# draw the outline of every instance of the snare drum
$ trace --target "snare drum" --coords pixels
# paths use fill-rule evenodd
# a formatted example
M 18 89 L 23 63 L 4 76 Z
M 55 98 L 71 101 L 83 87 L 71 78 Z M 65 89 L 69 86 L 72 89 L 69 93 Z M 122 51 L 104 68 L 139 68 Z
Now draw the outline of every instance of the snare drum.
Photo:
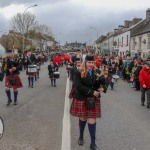
M 55 72 L 53 73 L 54 77 L 55 78 L 57 79 L 60 78 L 60 73 L 59 72 Z
M 74 68 L 72 67 L 74 66 L 69 65 L 68 64 L 68 69 Z
M 113 83 L 117 83 L 120 77 L 117 75 L 113 75 L 112 77 L 112 81 Z
M 27 72 L 28 75 L 33 75 L 37 74 L 37 65 L 28 65 Z
M 37 65 L 36 69 L 37 67 L 37 70 L 40 70 L 40 65 Z

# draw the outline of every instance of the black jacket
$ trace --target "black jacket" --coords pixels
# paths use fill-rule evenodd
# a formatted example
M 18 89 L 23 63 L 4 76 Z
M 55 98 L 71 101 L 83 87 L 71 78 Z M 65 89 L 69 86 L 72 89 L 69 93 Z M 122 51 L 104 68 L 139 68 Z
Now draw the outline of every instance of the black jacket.
M 138 81 L 139 81 L 139 75 L 142 68 L 142 66 L 140 64 L 136 69 L 134 73 L 135 80 Z
M 49 75 L 56 71 L 58 71 L 57 68 L 58 70 L 57 65 L 53 64 L 51 64 L 49 65 L 48 66 Z
M 34 54 L 31 54 L 30 58 L 28 55 L 27 58 L 27 65 L 31 65 L 36 63 L 36 58 Z
M 93 95 L 94 91 L 96 91 L 99 87 L 103 86 L 105 89 L 105 93 L 106 91 L 105 85 L 106 85 L 104 76 L 99 77 L 95 75 L 97 74 L 96 73 L 100 74 L 100 71 L 98 70 L 94 71 L 93 69 L 92 74 L 92 78 L 89 74 L 88 72 L 85 78 L 81 78 L 81 74 L 77 69 L 74 74 L 74 83 L 76 90 L 74 96 L 74 98 L 76 98 L 80 100 L 86 99 L 86 97 L 94 96 Z
M 3 72 L 4 70 L 6 74 L 6 76 L 13 74 L 19 74 L 19 63 L 13 60 L 13 58 L 11 59 L 6 57 L 5 59 L 4 57 L 2 68 Z M 11 73 L 10 73 L 9 69 L 12 69 L 12 67 L 16 67 L 16 70 Z

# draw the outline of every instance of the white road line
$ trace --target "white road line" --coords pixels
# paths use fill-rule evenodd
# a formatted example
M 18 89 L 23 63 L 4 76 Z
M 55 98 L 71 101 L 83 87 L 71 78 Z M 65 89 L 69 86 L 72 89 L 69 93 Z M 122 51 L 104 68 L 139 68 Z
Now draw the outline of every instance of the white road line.
M 63 123 L 62 138 L 62 143 L 61 150 L 71 150 L 71 135 L 70 130 L 71 126 L 70 119 L 70 109 L 69 96 L 68 98 L 69 92 L 69 78 L 67 78 L 66 88 L 65 103 L 64 110 Z

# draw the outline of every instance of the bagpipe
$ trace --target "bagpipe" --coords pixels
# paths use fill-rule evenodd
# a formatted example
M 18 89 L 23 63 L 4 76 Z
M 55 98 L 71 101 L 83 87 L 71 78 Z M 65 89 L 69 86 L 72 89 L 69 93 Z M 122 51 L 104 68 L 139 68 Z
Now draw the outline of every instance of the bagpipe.
M 108 85 L 107 87 L 106 80 L 106 79 L 104 75 L 100 72 L 98 72 L 94 70 L 94 73 L 96 76 L 97 77 L 96 80 L 100 80 L 101 84 L 100 83 L 100 87 L 104 89 L 104 91 L 102 92 L 106 93 L 107 91 Z

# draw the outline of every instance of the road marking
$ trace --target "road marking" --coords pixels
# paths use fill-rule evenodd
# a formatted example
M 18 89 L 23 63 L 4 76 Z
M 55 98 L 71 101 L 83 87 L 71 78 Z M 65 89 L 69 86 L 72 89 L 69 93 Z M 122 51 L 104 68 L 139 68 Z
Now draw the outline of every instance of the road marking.
M 62 143 L 61 150 L 71 150 L 71 137 L 70 130 L 71 126 L 70 119 L 70 115 L 69 111 L 70 113 L 70 109 L 69 96 L 68 98 L 69 92 L 69 78 L 67 78 L 66 88 L 65 103 L 64 110 L 63 123 L 62 138 Z

